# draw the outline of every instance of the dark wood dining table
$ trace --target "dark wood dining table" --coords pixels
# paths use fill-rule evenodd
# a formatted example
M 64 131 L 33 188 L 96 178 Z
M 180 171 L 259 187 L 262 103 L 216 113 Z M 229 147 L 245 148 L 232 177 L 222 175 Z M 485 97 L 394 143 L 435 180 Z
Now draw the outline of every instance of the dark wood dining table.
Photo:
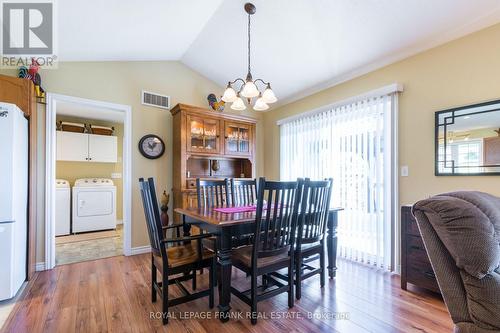
M 231 291 L 231 277 L 232 265 L 231 261 L 232 243 L 233 236 L 240 236 L 253 233 L 256 214 L 255 211 L 228 213 L 216 211 L 214 208 L 203 208 L 199 209 L 195 208 L 177 208 L 173 211 L 183 216 L 184 226 L 184 236 L 189 236 L 191 227 L 193 225 L 215 235 L 217 239 L 217 249 L 218 275 L 219 307 L 221 321 L 227 321 L 229 318 Z M 329 212 L 327 228 L 327 243 L 328 273 L 330 278 L 334 278 L 336 273 L 337 237 L 338 213 L 343 208 L 332 208 Z

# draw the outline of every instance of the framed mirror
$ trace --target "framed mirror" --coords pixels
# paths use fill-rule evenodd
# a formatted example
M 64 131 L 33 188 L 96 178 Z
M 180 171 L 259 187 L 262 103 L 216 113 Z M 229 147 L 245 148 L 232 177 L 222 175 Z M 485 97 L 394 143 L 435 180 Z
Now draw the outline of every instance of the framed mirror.
M 488 175 L 500 175 L 500 100 L 488 102 L 435 112 L 435 176 Z

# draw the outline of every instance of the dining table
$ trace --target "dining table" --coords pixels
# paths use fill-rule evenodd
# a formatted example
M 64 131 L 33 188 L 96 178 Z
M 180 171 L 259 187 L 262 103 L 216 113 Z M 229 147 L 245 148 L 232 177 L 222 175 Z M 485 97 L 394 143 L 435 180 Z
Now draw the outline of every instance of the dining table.
M 218 271 L 219 312 L 219 319 L 224 322 L 230 319 L 231 281 L 232 266 L 231 257 L 233 246 L 233 237 L 239 237 L 254 233 L 256 216 L 255 210 L 225 212 L 220 209 L 212 207 L 204 208 L 176 208 L 174 212 L 182 215 L 184 236 L 189 236 L 191 233 L 191 226 L 194 225 L 199 228 L 214 235 L 216 239 Z M 326 235 L 327 253 L 328 264 L 327 268 L 329 277 L 334 278 L 336 273 L 337 237 L 338 213 L 344 209 L 340 208 L 330 208 L 328 216 L 327 231 Z

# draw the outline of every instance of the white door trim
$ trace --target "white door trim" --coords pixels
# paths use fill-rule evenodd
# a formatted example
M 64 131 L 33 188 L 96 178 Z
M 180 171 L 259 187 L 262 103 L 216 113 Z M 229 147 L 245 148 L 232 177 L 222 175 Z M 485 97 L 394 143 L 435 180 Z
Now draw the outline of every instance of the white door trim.
M 112 103 L 52 93 L 47 93 L 46 132 L 46 176 L 45 229 L 45 269 L 51 269 L 55 267 L 55 199 L 56 159 L 56 110 L 57 102 L 66 102 L 82 104 L 95 107 L 109 109 L 124 113 L 123 168 L 123 204 L 124 242 L 123 247 L 125 256 L 131 255 L 131 214 L 132 199 L 131 186 L 132 168 L 131 155 L 132 127 L 131 123 L 132 117 L 132 110 L 130 106 L 126 105 Z

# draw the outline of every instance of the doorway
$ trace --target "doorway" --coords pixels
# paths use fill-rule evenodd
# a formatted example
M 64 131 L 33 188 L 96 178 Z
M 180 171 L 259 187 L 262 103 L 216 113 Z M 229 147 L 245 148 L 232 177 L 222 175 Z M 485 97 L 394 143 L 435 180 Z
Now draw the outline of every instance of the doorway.
M 45 268 L 50 269 L 57 265 L 102 258 L 118 255 L 130 255 L 131 241 L 131 110 L 130 106 L 51 93 L 47 95 L 46 132 L 46 196 Z

